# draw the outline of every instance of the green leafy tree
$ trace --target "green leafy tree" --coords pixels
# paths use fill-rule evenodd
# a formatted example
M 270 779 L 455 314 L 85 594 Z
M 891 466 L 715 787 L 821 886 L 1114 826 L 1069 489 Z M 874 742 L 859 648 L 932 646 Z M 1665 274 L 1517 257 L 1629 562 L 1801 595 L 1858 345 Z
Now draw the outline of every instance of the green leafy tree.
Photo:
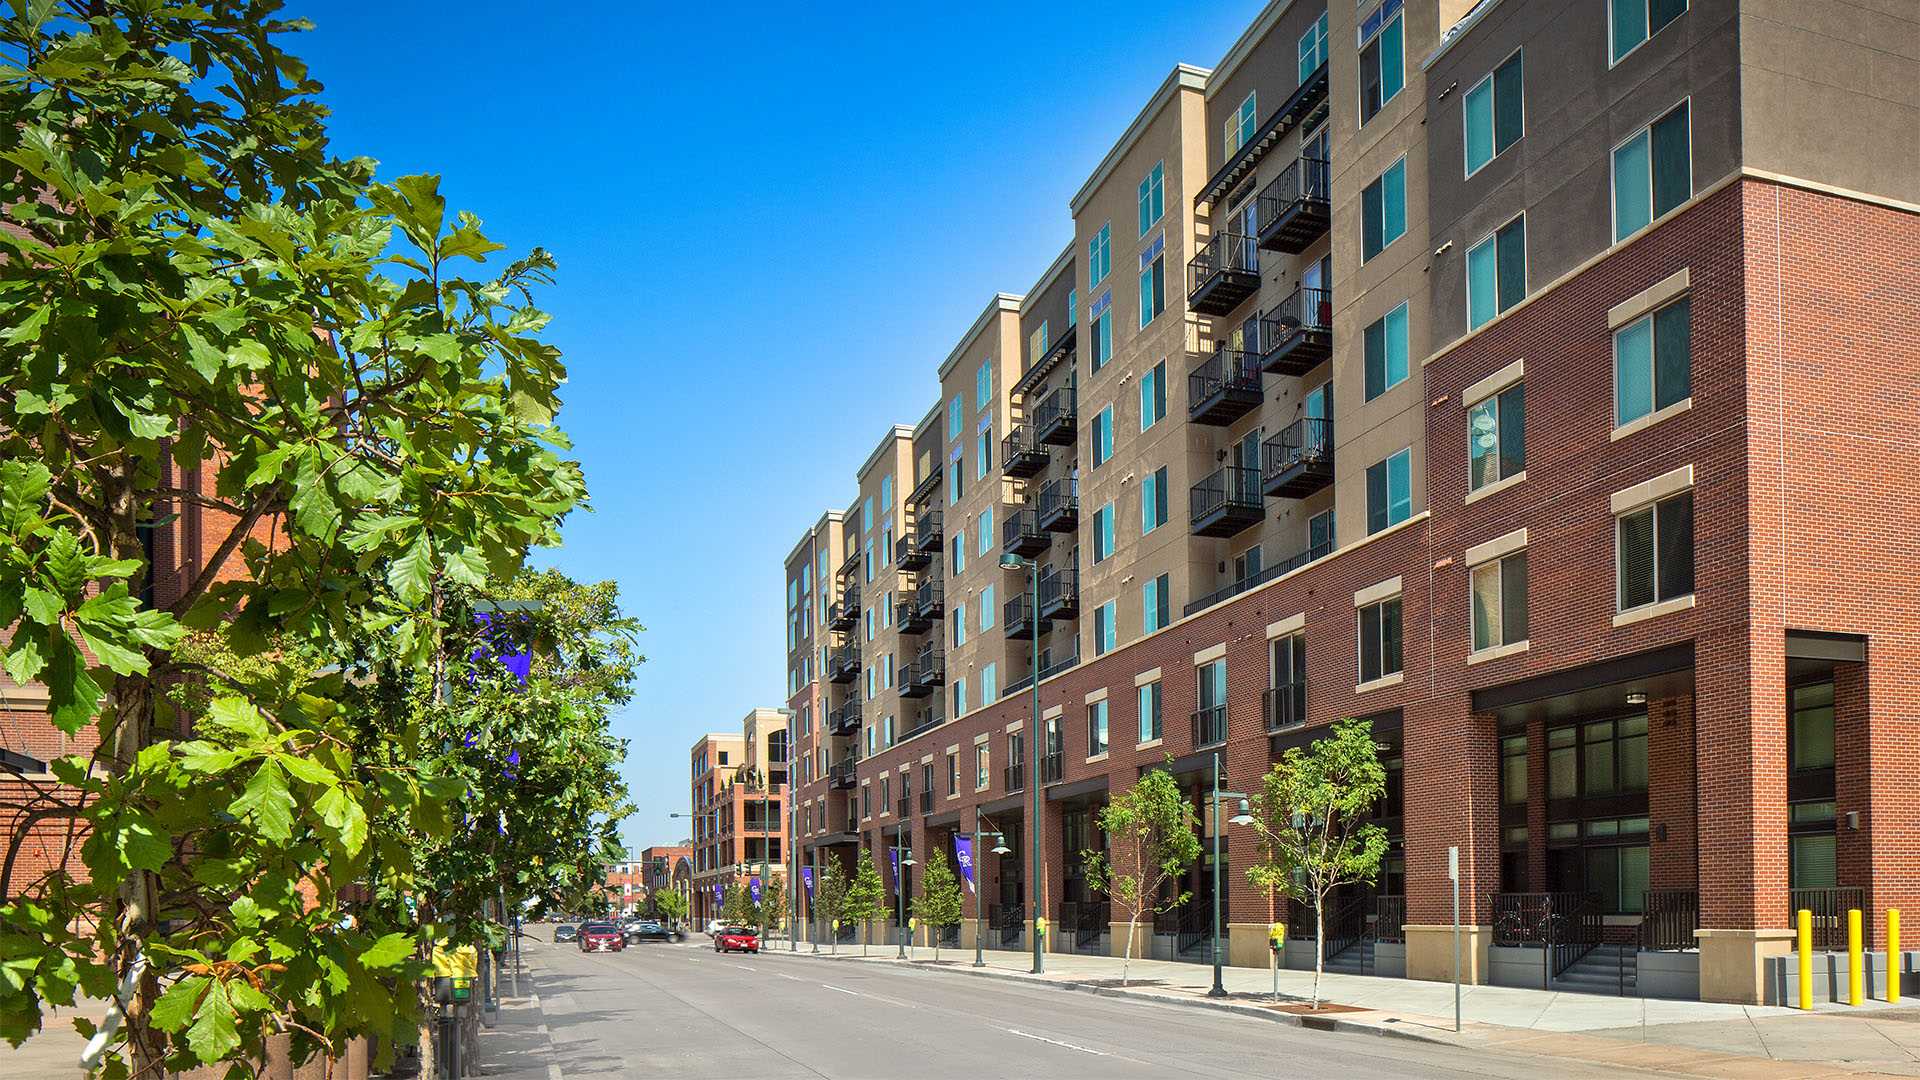
M 1371 809 L 1386 795 L 1386 775 L 1369 721 L 1349 718 L 1335 723 L 1329 734 L 1304 747 L 1289 748 L 1273 766 L 1252 799 L 1253 825 L 1263 845 L 1263 861 L 1247 870 L 1254 886 L 1283 894 L 1311 905 L 1315 915 L 1315 973 L 1310 1007 L 1317 1009 L 1324 950 L 1324 909 L 1328 897 L 1342 885 L 1375 881 L 1389 842 L 1385 829 L 1367 820 Z
M 813 907 L 817 919 L 825 919 L 829 930 L 830 952 L 837 954 L 838 928 L 841 921 L 846 915 L 849 895 L 849 884 L 837 858 L 830 858 L 817 870 Z
M 1123 963 L 1122 986 L 1127 984 L 1133 947 L 1140 918 L 1179 907 L 1190 898 L 1190 893 L 1169 891 L 1167 886 L 1180 878 L 1202 853 L 1194 810 L 1167 769 L 1151 769 L 1130 788 L 1114 796 L 1100 812 L 1101 825 L 1110 838 L 1113 855 L 1090 849 L 1081 853 L 1090 889 L 1106 893 L 1129 917 Z
M 727 886 L 721 910 L 722 921 L 735 926 L 755 926 L 758 922 L 758 905 L 752 899 L 746 882 L 737 879 Z
M 13 630 L 0 662 L 13 680 L 46 685 L 50 723 L 70 736 L 97 725 L 99 751 L 63 759 L 42 796 L 86 838 L 74 864 L 0 889 L 0 1034 L 17 1043 L 39 1027 L 43 1009 L 127 987 L 124 1021 L 100 1070 L 110 1080 L 206 1063 L 260 1061 L 269 1033 L 290 1032 L 297 1061 L 366 1033 L 406 1042 L 417 1019 L 417 956 L 437 937 L 472 939 L 509 904 L 540 889 L 585 906 L 584 879 L 604 853 L 580 842 L 625 809 L 603 768 L 618 748 L 593 726 L 622 681 L 617 671 L 574 671 L 575 682 L 516 690 L 490 671 L 465 684 L 473 600 L 503 591 L 532 547 L 557 543 L 560 520 L 586 498 L 583 479 L 554 420 L 564 371 L 533 298 L 555 269 L 543 251 L 482 273 L 476 267 L 498 251 L 471 214 L 451 214 L 430 175 L 375 182 L 372 163 L 331 152 L 318 85 L 280 43 L 305 24 L 278 17 L 278 1 L 35 0 L 0 22 L 0 208 L 0 468 L 0 624 Z M 205 569 L 161 608 L 148 603 L 145 531 L 180 514 L 206 526 Z M 560 753 L 596 743 L 587 783 L 564 786 Z M 476 846 L 484 873 L 460 876 Z
M 688 915 L 687 898 L 677 891 L 670 889 L 655 892 L 651 899 L 657 917 L 666 920 L 669 926 L 677 929 Z
M 960 923 L 964 914 L 958 879 L 944 851 L 938 851 L 928 860 L 920 894 L 913 899 L 912 910 L 920 925 L 927 928 L 932 940 L 935 961 L 939 959 L 940 929 Z
M 844 916 L 859 923 L 863 931 L 863 956 L 867 955 L 870 947 L 872 923 L 884 915 L 886 893 L 870 852 L 863 851 L 858 855 L 855 875 L 847 891 L 844 903 Z

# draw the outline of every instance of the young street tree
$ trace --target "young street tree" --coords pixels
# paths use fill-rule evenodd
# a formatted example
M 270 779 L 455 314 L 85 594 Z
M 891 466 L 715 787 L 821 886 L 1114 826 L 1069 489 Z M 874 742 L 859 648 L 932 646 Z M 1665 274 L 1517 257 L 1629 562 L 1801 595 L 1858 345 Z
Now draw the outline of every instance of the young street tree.
M 746 881 L 736 880 L 726 888 L 721 913 L 722 922 L 737 926 L 755 926 L 758 922 L 758 905 L 753 902 Z
M 845 916 L 857 922 L 862 928 L 863 956 L 867 955 L 871 942 L 872 923 L 885 913 L 885 889 L 870 853 L 863 850 L 857 857 L 856 871 L 845 898 Z
M 1268 773 L 1252 800 L 1253 825 L 1262 842 L 1263 862 L 1247 871 L 1254 886 L 1283 893 L 1312 906 L 1315 918 L 1315 968 L 1311 1007 L 1319 1007 L 1318 989 L 1324 966 L 1324 907 L 1329 896 L 1341 885 L 1375 881 L 1389 842 L 1384 828 L 1366 820 L 1367 813 L 1386 795 L 1386 774 L 1368 721 L 1350 718 L 1334 723 L 1330 733 L 1305 747 L 1290 747 Z
M 958 924 L 962 920 L 963 910 L 959 882 L 945 853 L 941 851 L 933 854 L 927 863 L 927 868 L 923 876 L 921 894 L 913 899 L 912 910 L 920 925 L 928 928 L 934 949 L 934 960 L 939 961 L 940 931 L 945 927 Z
M 1186 903 L 1191 893 L 1181 892 L 1160 896 L 1168 883 L 1179 878 L 1202 854 L 1194 809 L 1167 770 L 1155 768 L 1147 772 L 1132 787 L 1116 795 L 1100 813 L 1101 824 L 1109 836 L 1114 858 L 1094 849 L 1081 852 L 1089 888 L 1104 892 L 1129 915 L 1121 985 L 1126 986 L 1138 923 L 1142 917 L 1169 910 Z
M 669 927 L 678 930 L 687 915 L 688 907 L 686 897 L 677 891 L 670 889 L 655 891 L 652 901 L 657 917 L 666 921 Z
M 831 953 L 837 954 L 838 928 L 841 921 L 846 914 L 849 889 L 849 884 L 837 858 L 830 858 L 818 870 L 812 907 L 817 920 L 826 920 L 829 936 Z

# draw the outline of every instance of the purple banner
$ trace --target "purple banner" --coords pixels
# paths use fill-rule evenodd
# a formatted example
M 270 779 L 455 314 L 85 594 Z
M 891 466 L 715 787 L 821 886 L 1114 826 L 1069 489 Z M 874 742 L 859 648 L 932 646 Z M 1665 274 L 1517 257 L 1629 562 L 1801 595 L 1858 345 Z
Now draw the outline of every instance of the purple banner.
M 804 866 L 801 871 L 808 901 L 812 903 L 814 885 L 813 868 L 810 866 Z
M 977 892 L 974 877 L 972 838 L 955 833 L 954 838 L 957 862 L 970 893 Z
M 757 876 L 750 876 L 749 885 L 749 890 L 752 901 L 756 904 L 761 902 L 761 879 Z
M 893 885 L 897 890 L 899 883 L 899 851 L 897 847 L 895 848 L 889 848 L 890 865 Z

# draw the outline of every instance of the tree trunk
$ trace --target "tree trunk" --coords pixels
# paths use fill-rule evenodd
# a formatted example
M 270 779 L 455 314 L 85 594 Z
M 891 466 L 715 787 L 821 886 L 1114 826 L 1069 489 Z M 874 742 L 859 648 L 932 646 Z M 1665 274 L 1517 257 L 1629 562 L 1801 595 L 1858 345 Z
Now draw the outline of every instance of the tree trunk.
M 1324 936 L 1323 907 L 1325 896 L 1316 898 L 1315 911 L 1315 935 L 1316 945 L 1315 968 L 1310 1008 L 1317 1011 L 1319 1003 L 1318 992 L 1324 961 Z
M 1138 920 L 1140 912 L 1136 909 L 1130 913 L 1128 925 L 1127 940 L 1123 956 L 1123 964 L 1122 987 L 1125 988 L 1128 984 L 1131 956 L 1136 934 Z

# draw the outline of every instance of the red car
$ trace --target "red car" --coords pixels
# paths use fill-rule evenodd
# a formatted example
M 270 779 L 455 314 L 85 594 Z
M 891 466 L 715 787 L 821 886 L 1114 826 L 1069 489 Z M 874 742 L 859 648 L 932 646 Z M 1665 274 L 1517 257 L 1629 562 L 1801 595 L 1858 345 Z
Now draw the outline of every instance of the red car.
M 739 951 L 758 954 L 759 944 L 756 930 L 750 927 L 728 926 L 720 929 L 714 936 L 714 947 L 716 952 L 726 952 Z
M 578 948 L 583 952 L 623 951 L 625 947 L 625 936 L 620 927 L 609 923 L 589 923 L 580 927 L 578 937 Z

